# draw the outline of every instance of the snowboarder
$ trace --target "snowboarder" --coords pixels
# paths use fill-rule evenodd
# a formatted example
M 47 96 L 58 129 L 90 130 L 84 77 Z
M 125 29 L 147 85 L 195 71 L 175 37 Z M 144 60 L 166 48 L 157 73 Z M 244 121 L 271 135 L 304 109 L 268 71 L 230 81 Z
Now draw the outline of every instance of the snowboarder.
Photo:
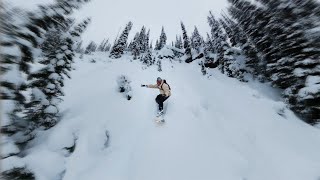
M 167 100 L 171 95 L 171 89 L 169 85 L 167 84 L 166 80 L 164 80 L 159 77 L 157 79 L 157 84 L 153 85 L 140 85 L 143 87 L 151 88 L 155 88 L 160 90 L 160 94 L 156 97 L 155 101 L 157 102 L 159 106 L 159 110 L 158 115 L 162 115 L 164 113 L 163 110 L 163 102 Z

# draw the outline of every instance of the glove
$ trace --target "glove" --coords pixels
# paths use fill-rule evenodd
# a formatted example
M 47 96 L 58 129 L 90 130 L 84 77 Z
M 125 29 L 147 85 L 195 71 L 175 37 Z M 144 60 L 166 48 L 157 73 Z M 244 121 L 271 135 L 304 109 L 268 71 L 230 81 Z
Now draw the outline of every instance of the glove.
M 141 87 L 147 87 L 147 85 L 141 85 Z

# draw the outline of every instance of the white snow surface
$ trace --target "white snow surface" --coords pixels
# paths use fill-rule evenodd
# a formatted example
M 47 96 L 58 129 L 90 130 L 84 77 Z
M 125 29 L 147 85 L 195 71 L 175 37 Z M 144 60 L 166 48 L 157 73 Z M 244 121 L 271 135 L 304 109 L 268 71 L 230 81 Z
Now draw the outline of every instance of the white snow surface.
M 313 94 L 318 94 L 320 91 L 320 77 L 318 76 L 308 76 L 306 80 L 306 87 L 302 88 L 299 92 L 299 96 L 303 98 L 308 98 L 310 96 L 312 97 Z
M 128 56 L 115 60 L 109 59 L 107 54 L 101 53 L 90 55 L 85 55 L 83 60 L 76 59 L 76 70 L 72 72 L 72 79 L 66 81 L 64 102 L 61 107 L 64 114 L 62 121 L 48 131 L 42 131 L 38 133 L 38 137 L 30 144 L 29 155 L 23 158 L 28 168 L 34 171 L 37 179 L 46 180 L 62 179 L 67 180 L 109 179 L 114 180 L 236 180 L 313 180 L 320 177 L 320 131 L 298 119 L 277 97 L 271 99 L 272 93 L 261 92 L 263 85 L 246 83 L 227 77 L 216 70 L 209 70 L 210 78 L 201 75 L 201 69 L 196 62 L 188 64 L 162 60 L 163 71 L 158 73 L 156 65 L 142 71 L 142 64 L 138 61 L 131 62 Z M 160 127 L 154 121 L 156 110 L 155 97 L 160 92 L 156 89 L 142 88 L 140 84 L 153 84 L 158 76 L 166 79 L 172 90 L 172 95 L 167 101 L 166 123 Z M 123 74 L 130 78 L 134 97 L 129 101 L 122 97 L 117 88 L 117 77 Z M 74 153 L 69 154 L 64 148 L 73 146 L 76 142 Z M 90 63 L 90 59 L 95 59 L 97 63 Z
M 25 163 L 21 160 L 22 159 L 16 156 L 12 156 L 4 159 L 2 159 L 1 164 L 1 172 L 3 172 L 16 168 L 21 168 L 25 167 Z
M 19 149 L 18 148 L 12 141 L 10 141 L 3 143 L 2 141 L 1 146 L 1 157 L 8 157 L 14 154 L 18 154 L 19 153 Z
M 161 57 L 174 57 L 174 54 L 171 48 L 171 46 L 165 46 L 160 50 L 158 51 L 157 55 Z

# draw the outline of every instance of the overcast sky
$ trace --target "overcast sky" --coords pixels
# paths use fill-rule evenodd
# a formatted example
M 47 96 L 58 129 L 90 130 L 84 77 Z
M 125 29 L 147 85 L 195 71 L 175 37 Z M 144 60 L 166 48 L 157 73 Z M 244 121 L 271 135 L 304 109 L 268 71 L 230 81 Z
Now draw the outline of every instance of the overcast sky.
M 181 34 L 180 20 L 182 20 L 186 26 L 189 35 L 193 31 L 195 24 L 203 36 L 209 29 L 206 19 L 209 11 L 212 10 L 216 16 L 220 14 L 221 10 L 225 10 L 228 4 L 226 0 L 145 0 L 91 0 L 91 2 L 86 5 L 78 12 L 74 15 L 79 19 L 82 19 L 86 17 L 92 17 L 92 23 L 83 36 L 85 42 L 93 40 L 99 43 L 103 38 L 110 38 L 112 41 L 117 35 L 120 29 L 122 30 L 128 21 L 133 21 L 133 28 L 130 35 L 131 37 L 145 25 L 147 29 L 151 28 L 151 40 L 153 40 L 153 45 L 158 38 L 159 38 L 162 26 L 164 26 L 169 42 L 175 39 L 176 34 Z M 36 4 L 42 4 L 52 2 L 52 0 L 5 0 L 21 7 L 30 9 L 35 8 Z

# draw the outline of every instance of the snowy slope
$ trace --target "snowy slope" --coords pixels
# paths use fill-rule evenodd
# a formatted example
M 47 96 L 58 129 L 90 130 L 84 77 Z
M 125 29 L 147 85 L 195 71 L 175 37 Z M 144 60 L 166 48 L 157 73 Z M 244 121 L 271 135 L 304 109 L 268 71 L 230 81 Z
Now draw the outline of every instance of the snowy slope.
M 216 180 L 312 180 L 320 177 L 320 131 L 304 123 L 295 117 L 276 96 L 272 89 L 267 89 L 258 83 L 246 84 L 220 74 L 217 70 L 211 70 L 211 78 L 203 77 L 196 63 L 186 64 L 163 62 L 163 72 L 156 71 L 156 66 L 143 70 L 140 62 L 130 62 L 128 56 L 118 60 L 110 60 L 106 54 L 94 54 L 76 62 L 76 69 L 72 74 L 72 79 L 67 81 L 65 89 L 66 96 L 62 106 L 64 113 L 63 121 L 47 132 L 41 132 L 39 138 L 33 142 L 33 148 L 29 150 L 30 155 L 22 160 L 35 172 L 38 179 L 86 180 L 90 179 L 133 180 Z M 153 120 L 156 108 L 154 99 L 159 90 L 143 88 L 139 85 L 154 83 L 157 76 L 165 78 L 171 86 L 172 95 L 169 99 L 165 125 L 161 126 L 156 125 Z M 122 74 L 126 75 L 132 80 L 133 98 L 129 101 L 117 92 L 117 77 Z M 71 155 L 63 148 L 72 146 L 76 140 L 75 150 Z M 90 63 L 90 59 L 95 59 L 97 63 Z

